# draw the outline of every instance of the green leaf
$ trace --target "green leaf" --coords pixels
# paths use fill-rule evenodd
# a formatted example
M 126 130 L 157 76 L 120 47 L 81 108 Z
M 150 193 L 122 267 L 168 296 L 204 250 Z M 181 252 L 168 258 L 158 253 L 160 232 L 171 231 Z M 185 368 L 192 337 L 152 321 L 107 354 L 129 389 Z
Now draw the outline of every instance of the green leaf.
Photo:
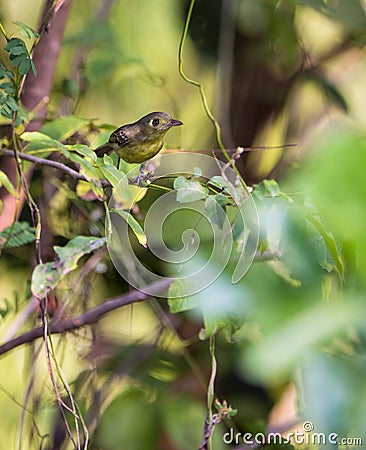
M 21 246 L 29 244 L 35 240 L 35 235 L 34 228 L 27 222 L 15 222 L 14 224 L 4 229 L 0 234 L 0 247 L 2 242 L 6 242 L 3 248 L 12 248 Z
M 147 238 L 141 226 L 140 225 L 132 215 L 127 211 L 119 209 L 111 209 L 112 214 L 113 212 L 117 214 L 123 219 L 127 222 L 130 227 L 141 245 L 142 245 L 147 248 Z
M 13 311 L 14 308 L 10 301 L 6 298 L 3 301 L 5 307 L 0 307 L 0 317 L 5 318 L 9 313 Z
M 226 217 L 225 206 L 220 205 L 220 200 L 217 199 L 217 196 L 208 196 L 205 201 L 205 216 L 212 224 L 217 225 L 218 229 L 222 229 L 225 222 Z M 220 195 L 222 194 L 217 194 Z
M 243 325 L 244 319 L 240 317 L 231 317 L 228 315 L 224 315 L 219 316 L 205 308 L 203 309 L 204 323 L 204 329 L 200 330 L 199 337 L 202 341 L 203 340 L 221 331 L 224 333 L 225 337 L 228 342 L 232 342 L 232 338 L 236 331 L 238 331 Z
M 73 115 L 69 115 L 55 119 L 42 126 L 40 131 L 45 134 L 54 139 L 59 141 L 63 141 L 71 136 L 76 132 L 86 127 L 89 122 L 88 120 Z
M 102 164 L 101 166 L 100 164 L 100 169 L 104 177 L 111 183 L 114 188 L 116 188 L 123 178 L 126 178 L 125 174 L 119 170 L 112 164 Z M 127 178 L 126 180 L 126 186 L 127 184 Z
M 24 46 L 16 46 L 11 49 L 11 54 L 14 55 L 20 55 L 24 53 Z
M 169 287 L 168 292 L 168 303 L 170 310 L 170 312 L 174 314 L 193 309 L 198 307 L 201 305 L 201 301 L 198 296 L 186 296 L 187 288 L 187 284 L 182 279 L 175 278 Z
M 323 239 L 333 259 L 335 265 L 338 271 L 343 279 L 344 273 L 344 269 L 342 261 L 341 261 L 336 242 L 334 238 L 331 233 L 327 232 L 327 231 L 321 222 L 312 215 L 307 215 L 307 219 L 317 230 Z
M 15 197 L 17 194 L 17 193 L 13 185 L 6 174 L 6 173 L 0 170 L 0 187 L 2 187 L 3 186 L 9 193 Z
M 14 80 L 14 76 L 13 72 L 8 69 L 1 63 L 0 64 L 0 79 L 7 78 L 13 80 Z
M 81 156 L 77 153 L 72 151 L 69 151 L 66 146 L 61 145 L 60 151 L 64 154 L 65 158 L 66 157 L 77 164 L 80 167 L 79 172 L 86 177 L 87 181 L 93 181 L 98 188 L 101 187 L 100 177 L 100 173 L 98 170 L 88 159 Z
M 198 167 L 194 167 L 193 172 L 193 177 L 195 178 L 199 178 L 202 174 L 202 169 Z
M 290 203 L 293 203 L 292 199 L 282 192 L 277 182 L 273 179 L 269 180 L 265 179 L 261 183 L 253 185 L 253 190 L 252 195 L 257 199 L 263 203 L 267 198 L 272 198 L 281 197 L 285 199 Z
M 19 55 L 10 55 L 10 59 L 14 67 L 16 67 L 20 65 L 25 59 L 23 54 Z
M 32 66 L 34 73 L 36 68 L 32 62 L 24 41 L 19 38 L 11 38 L 8 42 L 3 48 L 10 53 L 9 58 L 11 60 L 13 67 L 18 67 L 20 75 L 26 75 L 29 71 Z
M 245 189 L 244 184 L 240 183 L 236 186 L 234 186 L 227 180 L 223 177 L 218 175 L 216 175 L 209 179 L 208 184 L 225 193 L 229 195 L 233 199 L 236 204 L 241 204 L 247 199 L 249 194 Z
M 328 99 L 340 108 L 343 112 L 348 112 L 349 108 L 347 102 L 345 98 L 336 86 L 332 83 L 328 81 L 322 73 L 310 72 L 305 74 L 307 78 L 314 82 L 325 95 Z
M 105 238 L 100 238 L 83 236 L 79 236 L 69 241 L 65 247 L 54 246 L 54 249 L 57 256 L 56 260 L 52 262 L 37 265 L 34 270 L 32 276 L 31 290 L 34 295 L 39 298 L 44 297 L 49 289 L 54 289 L 66 274 L 74 270 L 77 266 L 79 259 L 83 256 L 105 245 Z
M 22 59 L 24 60 L 19 64 L 19 73 L 22 75 L 26 75 L 29 71 L 31 67 L 31 65 L 30 60 L 26 59 Z
M 228 181 L 226 180 L 221 176 L 215 175 L 208 181 L 208 184 L 217 188 L 218 189 L 222 190 L 228 187 L 229 185 Z
M 86 201 L 93 201 L 96 199 L 102 202 L 105 198 L 104 193 L 102 186 L 96 185 L 95 180 L 86 181 L 80 180 L 79 180 L 76 187 L 76 194 L 81 198 Z M 90 195 L 92 191 L 93 195 Z
M 39 33 L 35 30 L 29 26 L 20 21 L 14 21 L 14 23 L 20 27 L 20 30 L 25 37 L 29 39 L 31 39 L 39 37 Z
M 90 158 L 93 162 L 97 162 L 97 156 L 94 151 L 89 148 L 88 146 L 81 144 L 75 144 L 75 145 L 68 147 L 72 150 L 75 150 L 78 154 L 84 157 Z
M 48 151 L 57 150 L 65 150 L 67 153 L 67 148 L 63 144 L 43 133 L 34 131 L 36 132 L 24 132 L 20 137 L 25 141 L 30 142 L 27 147 L 27 151 L 33 151 L 42 149 L 43 150 L 50 150 Z
M 4 47 L 5 50 L 11 53 L 12 53 L 13 49 L 16 49 L 17 47 L 21 47 L 25 50 L 27 49 L 23 40 L 19 38 L 11 38 Z
M 30 59 L 30 62 L 32 70 L 35 76 L 37 76 L 37 71 L 35 65 L 36 64 L 34 64 L 32 59 Z
M 195 180 L 189 180 L 182 176 L 180 176 L 175 179 L 174 183 L 174 187 L 177 191 L 177 201 L 181 203 L 187 203 L 192 202 L 206 198 L 208 194 L 208 189 Z

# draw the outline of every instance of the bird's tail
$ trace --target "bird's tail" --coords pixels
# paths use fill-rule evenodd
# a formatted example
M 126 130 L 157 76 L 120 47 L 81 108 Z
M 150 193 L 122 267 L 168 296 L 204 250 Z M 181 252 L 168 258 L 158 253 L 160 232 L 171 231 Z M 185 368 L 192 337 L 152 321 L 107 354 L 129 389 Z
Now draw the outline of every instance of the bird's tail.
M 104 144 L 95 149 L 94 152 L 96 153 L 97 157 L 101 157 L 105 154 L 110 154 L 113 150 L 113 148 L 110 143 L 105 143 L 107 144 Z

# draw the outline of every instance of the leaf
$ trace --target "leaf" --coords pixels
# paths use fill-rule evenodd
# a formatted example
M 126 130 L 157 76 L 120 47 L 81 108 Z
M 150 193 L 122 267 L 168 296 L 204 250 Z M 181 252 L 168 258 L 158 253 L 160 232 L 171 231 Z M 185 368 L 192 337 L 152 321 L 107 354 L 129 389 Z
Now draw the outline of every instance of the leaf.
M 265 179 L 261 183 L 253 185 L 253 190 L 252 195 L 257 199 L 263 203 L 267 198 L 272 198 L 281 197 L 285 199 L 290 203 L 294 201 L 288 196 L 282 192 L 277 182 L 273 179 L 269 180 Z
M 79 259 L 83 256 L 105 245 L 105 238 L 99 238 L 87 236 L 78 236 L 73 239 L 64 247 L 55 246 L 54 249 L 57 256 L 56 260 L 52 262 L 37 265 L 33 271 L 32 278 L 31 288 L 33 295 L 39 298 L 44 297 L 49 289 L 54 289 L 66 274 L 74 270 L 77 266 Z
M 196 178 L 200 178 L 198 177 L 202 176 L 202 169 L 198 167 L 194 167 L 193 172 L 193 177 Z
M 229 195 L 233 199 L 236 204 L 241 204 L 247 199 L 248 195 L 244 187 L 241 183 L 234 187 L 230 182 L 223 177 L 218 175 L 216 175 L 209 179 L 208 184 L 225 193 Z
M 100 165 L 100 169 L 104 177 L 111 183 L 114 188 L 116 188 L 123 178 L 126 178 L 125 174 L 117 169 L 113 164 L 102 164 L 104 165 Z M 127 184 L 127 178 L 126 180 L 126 186 Z
M 4 65 L 0 63 L 0 80 L 4 80 L 0 85 L 0 112 L 2 116 L 10 120 L 14 119 L 13 118 L 13 112 L 18 110 L 19 106 L 14 98 L 15 94 L 14 75 L 11 71 L 7 69 Z M 15 124 L 18 125 L 18 123 Z
M 322 73 L 315 72 L 307 73 L 306 77 L 315 83 L 319 88 L 328 98 L 332 102 L 339 107 L 342 111 L 347 112 L 349 111 L 349 107 L 345 98 L 334 84 L 328 81 Z
M 113 214 L 113 212 L 117 214 L 123 219 L 127 222 L 130 227 L 141 245 L 142 245 L 147 248 L 147 238 L 142 228 L 138 222 L 136 220 L 128 211 L 116 209 L 112 209 L 110 210 Z
M 92 163 L 89 159 L 79 155 L 76 151 L 69 150 L 69 148 L 62 144 L 57 141 L 53 141 L 58 143 L 59 149 L 63 154 L 64 156 L 78 165 L 80 174 L 84 175 L 88 181 L 92 181 L 97 188 L 101 188 L 100 173 L 96 167 Z
M 177 191 L 177 201 L 181 203 L 187 203 L 203 199 L 208 195 L 208 189 L 195 180 L 189 180 L 182 176 L 180 176 L 175 179 L 174 183 L 174 187 Z
M 39 33 L 35 30 L 29 26 L 20 21 L 14 21 L 14 23 L 20 27 L 20 30 L 25 37 L 29 39 L 31 39 L 39 37 Z
M 76 144 L 68 148 L 72 149 L 70 150 L 74 150 L 80 155 L 89 158 L 94 162 L 97 162 L 97 157 L 96 153 L 87 146 L 82 144 Z
M 24 60 L 19 64 L 19 73 L 22 75 L 26 75 L 29 71 L 31 67 L 31 64 L 30 60 L 26 59 L 22 59 Z
M 14 76 L 13 72 L 8 69 L 1 63 L 0 64 L 0 79 L 7 78 L 14 80 Z
M 31 143 L 27 147 L 28 151 L 33 151 L 42 149 L 43 150 L 50 150 L 48 151 L 57 150 L 65 150 L 67 153 L 67 148 L 63 144 L 43 133 L 34 131 L 36 132 L 25 132 L 19 137 L 23 140 Z
M 50 137 L 59 141 L 63 141 L 71 136 L 76 132 L 87 126 L 89 122 L 88 120 L 73 115 L 69 115 L 55 119 L 42 126 L 40 131 Z
M 9 179 L 6 173 L 0 170 L 0 187 L 4 186 L 3 187 L 13 196 L 16 197 L 17 193 L 13 185 Z
M 34 72 L 36 68 L 31 63 L 31 59 L 27 49 L 25 43 L 22 39 L 18 38 L 11 38 L 8 42 L 3 48 L 10 53 L 9 58 L 11 60 L 13 67 L 18 67 L 20 75 L 26 75 L 29 71 L 32 66 Z
M 0 307 L 0 317 L 4 318 L 3 319 L 11 312 L 12 312 L 14 308 L 10 301 L 6 298 L 3 301 L 5 307 Z
M 224 315 L 218 316 L 205 308 L 203 311 L 204 321 L 204 329 L 200 330 L 199 337 L 202 341 L 203 340 L 221 331 L 224 333 L 225 337 L 228 342 L 232 342 L 232 338 L 236 331 L 238 331 L 243 325 L 244 319 L 239 316 L 235 317 L 232 317 L 228 315 Z
M 3 240 L 5 243 L 3 248 L 13 248 L 29 244 L 35 240 L 35 235 L 34 228 L 27 222 L 15 222 L 14 224 L 4 229 L 0 234 L 0 244 Z
M 217 199 L 217 196 L 208 196 L 205 201 L 205 216 L 212 224 L 217 225 L 218 228 L 222 230 L 225 222 L 226 217 L 225 206 L 220 205 L 220 200 Z
M 17 49 L 19 47 L 24 48 L 22 49 L 26 50 L 25 42 L 22 39 L 18 38 L 11 38 L 4 47 L 5 50 L 11 53 L 13 52 L 13 49 Z
M 187 288 L 187 284 L 182 280 L 176 277 L 170 285 L 168 291 L 168 303 L 170 310 L 170 312 L 174 314 L 193 309 L 198 307 L 201 305 L 201 301 L 198 296 L 186 296 Z
M 24 53 L 24 46 L 16 46 L 11 49 L 11 54 L 14 55 L 20 55 Z
M 336 242 L 334 238 L 331 233 L 327 232 L 325 228 L 320 221 L 313 216 L 313 215 L 308 214 L 307 219 L 317 230 L 323 239 L 333 259 L 335 265 L 338 271 L 343 279 L 344 273 L 344 269 L 342 261 L 341 261 Z
M 300 280 L 296 279 L 291 276 L 291 269 L 285 265 L 282 261 L 278 260 L 271 260 L 273 261 L 268 261 L 268 265 L 272 268 L 275 273 L 285 281 L 295 288 L 300 288 L 302 284 Z
M 94 182 L 94 180 L 88 181 L 79 180 L 76 187 L 76 192 L 77 196 L 86 201 L 93 201 L 97 199 L 97 200 L 102 201 L 104 200 L 104 191 L 102 187 L 100 186 L 96 186 Z

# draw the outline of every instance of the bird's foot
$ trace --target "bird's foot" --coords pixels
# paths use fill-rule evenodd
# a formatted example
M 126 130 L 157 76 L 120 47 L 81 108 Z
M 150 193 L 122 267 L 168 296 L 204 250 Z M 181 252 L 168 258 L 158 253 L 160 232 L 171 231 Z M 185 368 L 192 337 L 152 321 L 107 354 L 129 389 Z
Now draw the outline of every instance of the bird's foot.
M 145 173 L 145 168 L 146 166 L 143 162 L 140 167 L 140 174 L 136 177 L 135 177 L 128 180 L 132 183 L 130 184 L 135 184 L 141 187 L 147 186 L 153 179 L 154 177 L 154 171 L 149 171 Z

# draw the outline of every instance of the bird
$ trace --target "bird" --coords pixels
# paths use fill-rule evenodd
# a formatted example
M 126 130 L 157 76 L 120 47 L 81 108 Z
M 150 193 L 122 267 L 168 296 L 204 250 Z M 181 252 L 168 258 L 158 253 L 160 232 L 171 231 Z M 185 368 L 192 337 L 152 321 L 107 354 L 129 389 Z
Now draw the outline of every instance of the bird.
M 109 154 L 115 151 L 118 157 L 129 163 L 143 164 L 146 161 L 154 157 L 163 148 L 165 134 L 173 127 L 183 125 L 183 122 L 172 118 L 169 114 L 162 112 L 151 112 L 133 123 L 124 125 L 112 132 L 107 143 L 100 146 L 94 150 L 97 156 L 101 157 L 105 154 Z

